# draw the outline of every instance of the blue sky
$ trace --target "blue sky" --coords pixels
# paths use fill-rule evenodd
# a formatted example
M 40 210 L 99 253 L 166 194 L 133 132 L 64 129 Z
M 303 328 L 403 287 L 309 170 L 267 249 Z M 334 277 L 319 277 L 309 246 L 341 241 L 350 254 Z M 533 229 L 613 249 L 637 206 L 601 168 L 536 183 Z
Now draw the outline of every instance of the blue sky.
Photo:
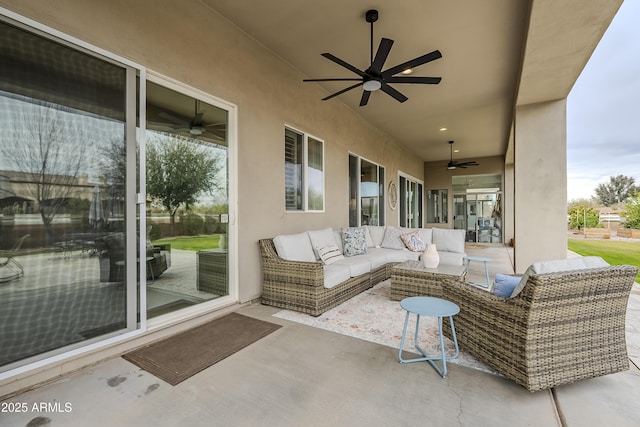
M 609 176 L 622 175 L 631 176 L 640 185 L 640 24 L 640 0 L 625 0 L 569 95 L 567 109 L 568 200 L 594 196 L 597 184 L 609 182 Z

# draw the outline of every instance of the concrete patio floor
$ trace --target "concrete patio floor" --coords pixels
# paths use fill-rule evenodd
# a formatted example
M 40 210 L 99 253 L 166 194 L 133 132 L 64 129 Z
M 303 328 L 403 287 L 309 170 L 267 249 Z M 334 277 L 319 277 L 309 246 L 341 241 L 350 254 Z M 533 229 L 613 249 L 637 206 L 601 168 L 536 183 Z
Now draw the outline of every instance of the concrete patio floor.
M 402 365 L 397 361 L 397 349 L 368 342 L 272 317 L 280 309 L 253 304 L 237 308 L 238 313 L 283 325 L 279 330 L 181 383 L 171 386 L 121 358 L 114 358 L 1 402 L 0 426 L 330 426 L 390 426 L 413 425 L 442 426 L 636 426 L 640 417 L 640 371 L 632 362 L 628 371 L 539 392 L 532 393 L 504 378 L 452 364 L 447 379 L 440 378 L 430 365 L 421 363 Z M 640 361 L 640 289 L 635 285 L 629 305 L 627 324 L 629 354 L 636 364 Z M 490 274 L 511 272 L 510 251 L 502 246 L 468 247 L 467 253 L 494 259 L 490 266 Z M 472 266 L 469 279 L 484 277 L 481 265 Z M 18 404 L 26 403 L 27 412 L 8 411 Z M 49 404 L 49 411 L 33 411 L 34 405 Z

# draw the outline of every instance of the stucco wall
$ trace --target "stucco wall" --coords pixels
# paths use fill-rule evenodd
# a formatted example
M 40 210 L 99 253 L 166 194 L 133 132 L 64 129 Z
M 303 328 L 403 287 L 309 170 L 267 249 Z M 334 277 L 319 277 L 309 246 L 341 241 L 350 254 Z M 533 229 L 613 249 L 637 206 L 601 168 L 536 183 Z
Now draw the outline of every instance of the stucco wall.
M 566 99 L 556 101 L 520 106 L 516 110 L 515 143 L 514 199 L 515 219 L 515 265 L 517 273 L 522 273 L 535 261 L 566 258 L 567 252 L 566 207 L 567 203 L 566 140 Z
M 348 225 L 348 153 L 352 152 L 385 166 L 387 179 L 395 179 L 400 164 L 402 171 L 423 180 L 423 163 L 415 155 L 359 117 L 357 112 L 344 106 L 338 98 L 328 101 L 319 100 L 327 94 L 317 85 L 301 82 L 305 77 L 218 14 L 196 0 L 171 1 L 155 0 L 112 0 L 107 2 L 98 0 L 0 0 L 0 6 L 145 66 L 150 70 L 179 81 L 236 105 L 238 110 L 238 204 L 237 209 L 239 273 L 239 297 L 242 302 L 257 298 L 261 293 L 261 273 L 257 239 L 324 227 L 336 227 Z M 286 213 L 284 209 L 284 188 L 283 137 L 285 123 L 325 141 L 325 213 Z M 386 206 L 389 225 L 397 223 L 397 215 Z

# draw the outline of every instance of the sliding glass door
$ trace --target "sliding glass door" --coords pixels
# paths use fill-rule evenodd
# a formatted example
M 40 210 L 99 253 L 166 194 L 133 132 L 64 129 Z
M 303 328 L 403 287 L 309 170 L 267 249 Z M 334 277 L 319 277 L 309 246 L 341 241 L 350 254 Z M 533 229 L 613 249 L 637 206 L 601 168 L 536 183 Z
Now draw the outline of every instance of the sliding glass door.
M 0 372 L 5 370 L 137 328 L 137 265 L 126 260 L 135 259 L 136 237 L 135 204 L 126 205 L 125 200 L 135 201 L 137 68 L 103 57 L 13 21 L 0 21 L 0 50 L 3 55 L 0 82 Z
M 229 150 L 229 112 L 222 107 L 195 95 L 155 82 L 147 81 L 146 179 L 146 216 L 147 234 L 146 259 L 147 266 L 146 277 L 147 316 L 151 318 L 177 310 L 229 295 L 229 174 L 228 170 Z

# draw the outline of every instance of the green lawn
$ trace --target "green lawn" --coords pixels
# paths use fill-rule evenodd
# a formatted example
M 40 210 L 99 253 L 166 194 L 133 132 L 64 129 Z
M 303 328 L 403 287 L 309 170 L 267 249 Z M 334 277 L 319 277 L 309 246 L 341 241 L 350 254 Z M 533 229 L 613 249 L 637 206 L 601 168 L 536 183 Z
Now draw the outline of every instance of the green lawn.
M 608 240 L 568 239 L 568 249 L 584 256 L 600 256 L 611 265 L 619 265 L 624 264 L 640 266 L 640 242 L 635 242 Z M 640 272 L 635 280 L 640 283 Z
M 218 248 L 218 243 L 220 239 L 220 235 L 206 235 L 204 236 L 182 236 L 171 238 L 160 239 L 152 242 L 154 245 L 159 244 L 171 244 L 171 249 L 177 249 L 194 251 L 198 251 L 207 249 Z

